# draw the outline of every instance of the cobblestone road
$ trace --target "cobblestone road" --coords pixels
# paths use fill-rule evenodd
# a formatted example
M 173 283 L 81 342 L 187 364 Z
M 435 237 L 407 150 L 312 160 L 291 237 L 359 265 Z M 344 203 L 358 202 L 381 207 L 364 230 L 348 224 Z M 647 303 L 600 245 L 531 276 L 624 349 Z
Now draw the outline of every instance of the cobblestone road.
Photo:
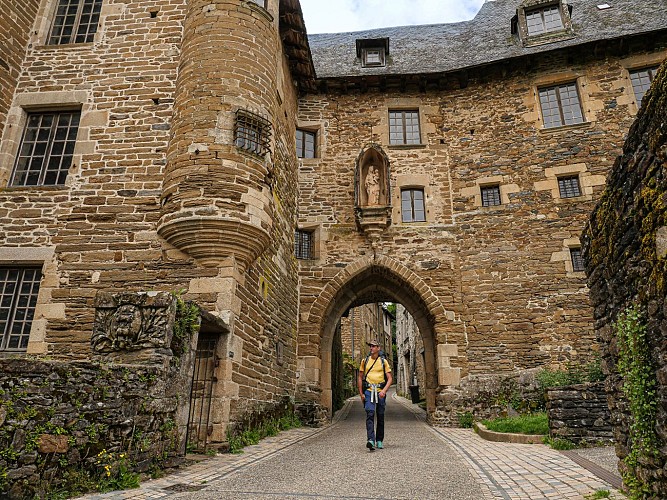
M 462 500 L 527 499 L 582 499 L 598 490 L 609 490 L 614 498 L 625 498 L 608 484 L 560 453 L 542 445 L 517 445 L 484 441 L 468 429 L 437 429 L 426 426 L 422 410 L 394 394 L 387 407 L 387 432 L 384 450 L 369 452 L 365 447 L 364 411 L 359 400 L 349 401 L 333 424 L 323 429 L 294 429 L 247 448 L 242 455 L 219 455 L 164 478 L 143 483 L 140 489 L 86 497 L 92 500 L 105 498 L 130 499 L 178 498 L 198 500 L 211 499 L 397 499 L 458 499 Z

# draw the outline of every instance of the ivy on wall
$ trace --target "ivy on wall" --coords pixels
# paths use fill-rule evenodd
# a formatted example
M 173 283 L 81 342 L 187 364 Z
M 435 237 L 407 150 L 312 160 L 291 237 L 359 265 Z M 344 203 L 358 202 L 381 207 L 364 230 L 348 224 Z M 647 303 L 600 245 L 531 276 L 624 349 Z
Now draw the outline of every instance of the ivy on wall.
M 623 475 L 624 482 L 629 490 L 630 498 L 635 499 L 645 498 L 651 495 L 651 483 L 636 472 L 641 463 L 654 459 L 658 454 L 658 441 L 655 429 L 657 409 L 657 384 L 648 341 L 645 315 L 639 306 L 632 305 L 620 314 L 615 324 L 614 329 L 618 344 L 618 369 L 622 379 L 622 390 L 629 404 L 630 415 L 629 432 L 630 451 L 624 462 L 627 467 Z

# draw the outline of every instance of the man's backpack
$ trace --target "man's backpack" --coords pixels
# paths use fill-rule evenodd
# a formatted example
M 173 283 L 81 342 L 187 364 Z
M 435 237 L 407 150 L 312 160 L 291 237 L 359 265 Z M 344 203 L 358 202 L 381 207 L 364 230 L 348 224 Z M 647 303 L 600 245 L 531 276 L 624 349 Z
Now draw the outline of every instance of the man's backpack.
M 376 359 L 369 369 L 368 362 L 370 358 L 370 354 L 368 354 L 364 360 L 364 375 L 362 381 L 362 387 L 364 391 L 368 388 L 370 384 L 366 380 L 368 374 L 377 360 Z M 387 362 L 385 352 L 381 350 L 377 358 L 381 360 L 383 370 L 384 380 L 379 386 L 382 390 L 386 384 L 387 380 L 385 363 Z

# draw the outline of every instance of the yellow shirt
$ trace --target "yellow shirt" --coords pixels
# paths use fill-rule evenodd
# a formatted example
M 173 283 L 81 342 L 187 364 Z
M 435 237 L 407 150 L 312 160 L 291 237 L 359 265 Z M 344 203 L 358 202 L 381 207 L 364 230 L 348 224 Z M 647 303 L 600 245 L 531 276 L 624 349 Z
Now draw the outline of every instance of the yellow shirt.
M 390 363 L 385 358 L 384 363 L 384 372 L 382 365 L 383 361 L 379 355 L 376 362 L 372 357 L 368 357 L 368 364 L 369 372 L 366 377 L 366 381 L 370 384 L 379 384 L 385 382 L 384 373 L 390 373 L 391 371 Z M 362 381 L 366 370 L 365 364 L 366 358 L 361 360 L 360 370 L 362 373 Z

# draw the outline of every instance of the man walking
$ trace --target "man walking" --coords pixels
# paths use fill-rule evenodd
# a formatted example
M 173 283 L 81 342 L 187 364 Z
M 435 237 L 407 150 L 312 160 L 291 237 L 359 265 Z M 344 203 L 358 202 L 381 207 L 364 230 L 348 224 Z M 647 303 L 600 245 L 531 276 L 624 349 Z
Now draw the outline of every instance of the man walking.
M 390 363 L 380 355 L 380 346 L 376 340 L 371 340 L 368 344 L 370 348 L 370 355 L 363 359 L 361 363 L 358 378 L 358 390 L 366 412 L 367 447 L 371 452 L 376 448 L 383 449 L 384 431 L 384 419 L 386 404 L 386 394 L 393 381 Z M 377 430 L 375 430 L 375 417 L 377 417 Z

